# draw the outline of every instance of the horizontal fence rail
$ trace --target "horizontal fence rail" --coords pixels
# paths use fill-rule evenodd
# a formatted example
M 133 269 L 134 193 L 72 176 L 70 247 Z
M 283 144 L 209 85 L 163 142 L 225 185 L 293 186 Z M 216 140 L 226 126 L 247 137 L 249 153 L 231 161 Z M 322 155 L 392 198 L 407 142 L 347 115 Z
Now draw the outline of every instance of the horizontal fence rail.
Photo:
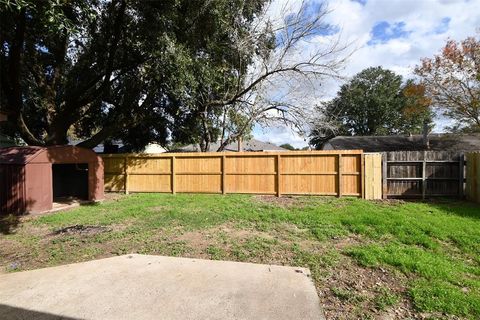
M 303 151 L 281 152 L 255 152 L 187 153 L 137 154 L 108 154 L 102 155 L 105 171 L 105 191 L 142 192 L 189 193 L 241 193 L 283 195 L 323 195 L 346 196 L 363 196 L 363 153 L 357 150 L 348 151 Z

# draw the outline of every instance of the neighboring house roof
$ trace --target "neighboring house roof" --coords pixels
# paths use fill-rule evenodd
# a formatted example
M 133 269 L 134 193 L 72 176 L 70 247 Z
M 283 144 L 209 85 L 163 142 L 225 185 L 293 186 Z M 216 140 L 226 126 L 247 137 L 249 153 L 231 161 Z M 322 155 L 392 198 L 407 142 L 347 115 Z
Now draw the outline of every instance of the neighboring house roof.
M 91 149 L 96 153 L 103 153 L 104 149 L 104 145 L 102 144 L 100 144 L 95 147 Z M 77 145 L 82 142 L 83 142 L 83 140 L 79 140 L 68 138 L 68 145 L 76 146 Z M 123 147 L 123 144 L 122 145 Z
M 287 149 L 280 147 L 268 142 L 264 142 L 256 139 L 249 139 L 251 140 L 242 141 L 242 151 L 288 151 Z M 181 152 L 201 152 L 199 145 L 192 144 L 180 148 L 174 151 Z M 232 142 L 225 147 L 224 151 L 238 152 L 238 142 Z M 208 151 L 213 152 L 217 151 L 220 145 L 220 142 L 216 142 L 211 144 Z
M 150 143 L 144 148 L 143 153 L 149 154 L 162 153 L 166 152 L 167 150 L 158 144 L 154 143 Z
M 422 135 L 418 135 L 404 136 L 400 135 L 394 136 L 339 136 L 331 139 L 323 146 L 322 150 L 362 150 L 366 152 L 406 151 L 421 151 L 425 150 L 440 151 L 465 151 L 480 150 L 480 133 L 478 134 L 431 134 L 428 136 L 429 140 L 429 149 L 425 146 Z
M 100 144 L 93 148 L 92 150 L 97 153 L 129 153 L 129 149 L 128 151 L 121 140 L 116 140 L 111 143 L 110 150 L 105 150 L 105 144 Z M 149 143 L 144 149 L 141 153 L 151 154 L 158 153 L 162 153 L 167 151 L 163 147 L 158 144 L 154 143 Z M 74 140 L 70 139 L 69 142 L 70 145 L 76 145 L 83 141 L 78 140 Z

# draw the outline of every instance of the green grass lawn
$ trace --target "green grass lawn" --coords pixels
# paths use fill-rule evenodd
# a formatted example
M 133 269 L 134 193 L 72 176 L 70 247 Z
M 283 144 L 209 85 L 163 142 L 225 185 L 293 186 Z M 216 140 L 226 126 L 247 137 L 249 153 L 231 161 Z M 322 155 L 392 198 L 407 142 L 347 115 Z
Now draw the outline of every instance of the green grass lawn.
M 9 272 L 56 265 L 128 253 L 154 254 L 310 267 L 328 319 L 375 318 L 385 316 L 397 318 L 480 318 L 480 206 L 464 202 L 438 201 L 429 203 L 396 201 L 372 202 L 351 198 L 314 197 L 282 198 L 237 195 L 135 194 L 117 198 L 98 205 L 83 206 L 73 210 L 22 220 L 14 229 L 7 232 L 5 219 L 0 238 L 0 266 L 4 272 Z

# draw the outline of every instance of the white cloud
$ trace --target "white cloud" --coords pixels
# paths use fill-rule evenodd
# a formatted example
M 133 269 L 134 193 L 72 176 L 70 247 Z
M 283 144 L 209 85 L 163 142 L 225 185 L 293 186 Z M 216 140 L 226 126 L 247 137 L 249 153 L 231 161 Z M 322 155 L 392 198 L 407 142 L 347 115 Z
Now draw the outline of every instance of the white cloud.
M 272 143 L 276 145 L 280 145 L 286 143 L 288 143 L 297 148 L 301 148 L 307 145 L 307 142 L 304 137 L 301 137 L 290 129 L 286 127 L 281 127 L 263 128 L 257 125 L 255 127 L 253 132 L 256 139 L 263 141 Z
M 469 36 L 475 35 L 480 25 L 480 0 L 445 0 L 441 1 L 427 0 L 367 0 L 364 5 L 358 2 L 349 0 L 336 0 L 330 2 L 329 7 L 332 11 L 326 18 L 326 22 L 339 27 L 341 31 L 341 39 L 346 43 L 352 41 L 354 46 L 358 48 L 349 60 L 343 73 L 347 78 L 370 66 L 381 66 L 392 70 L 406 77 L 412 76 L 412 70 L 422 57 L 431 57 L 439 51 L 447 39 L 461 40 Z M 384 20 L 390 24 L 399 23 L 404 23 L 404 30 L 408 32 L 406 36 L 381 42 L 371 45 L 366 44 L 372 37 L 371 32 L 373 27 Z M 282 129 L 276 128 L 265 133 L 257 129 L 253 132 L 257 138 L 275 143 L 290 143 L 296 146 L 302 146 L 306 145 L 302 138 L 294 134 L 287 128 Z M 285 5 L 295 8 L 301 1 L 276 0 L 271 4 L 272 12 L 278 14 Z M 322 93 L 325 99 L 329 99 L 334 96 L 340 84 L 331 80 L 324 85 Z M 305 55 L 329 36 L 318 36 L 318 39 L 314 39 L 302 50 Z M 436 131 L 441 129 L 449 123 L 444 119 L 440 119 Z M 450 19 L 446 25 L 445 18 Z

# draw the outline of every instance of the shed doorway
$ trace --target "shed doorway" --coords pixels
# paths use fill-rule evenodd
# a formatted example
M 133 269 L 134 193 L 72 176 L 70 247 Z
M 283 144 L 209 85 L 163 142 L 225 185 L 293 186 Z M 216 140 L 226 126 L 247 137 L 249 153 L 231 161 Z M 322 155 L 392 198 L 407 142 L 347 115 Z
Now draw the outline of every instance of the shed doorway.
M 75 201 L 80 200 L 88 200 L 89 191 L 88 188 L 88 163 L 75 163 L 71 164 L 52 164 L 52 172 L 53 194 L 53 201 L 58 203 Z

